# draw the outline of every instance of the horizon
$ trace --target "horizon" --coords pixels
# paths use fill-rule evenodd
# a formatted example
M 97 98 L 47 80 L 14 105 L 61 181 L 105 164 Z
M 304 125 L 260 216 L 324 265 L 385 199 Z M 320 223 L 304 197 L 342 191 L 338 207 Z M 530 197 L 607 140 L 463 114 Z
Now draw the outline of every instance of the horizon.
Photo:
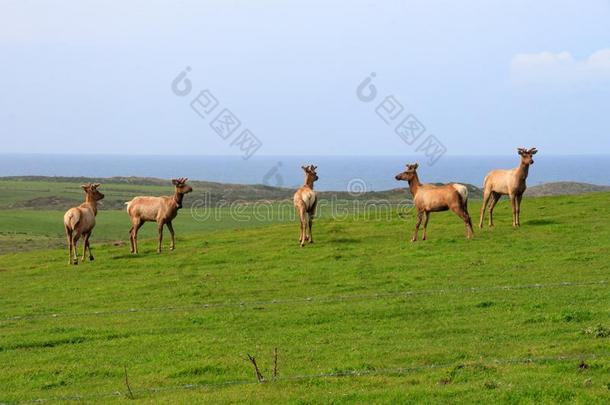
M 394 176 L 403 169 L 405 164 L 419 162 L 421 181 L 432 183 L 463 182 L 479 186 L 488 172 L 494 169 L 510 169 L 519 165 L 519 157 L 515 155 L 444 156 L 440 159 L 431 161 L 420 155 L 372 155 L 352 156 L 348 155 L 286 156 L 271 156 L 257 155 L 247 160 L 235 155 L 151 155 L 101 154 L 79 155 L 53 154 L 4 154 L 0 160 L 0 176 L 46 176 L 107 178 L 114 177 L 150 177 L 167 179 L 181 177 L 228 184 L 259 184 L 294 187 L 302 184 L 302 164 L 317 164 L 320 180 L 315 186 L 320 190 L 344 190 L 354 186 L 368 190 L 384 190 L 396 188 Z M 538 154 L 528 176 L 528 185 L 562 181 L 569 181 L 599 185 L 610 185 L 610 160 L 607 155 L 548 155 Z

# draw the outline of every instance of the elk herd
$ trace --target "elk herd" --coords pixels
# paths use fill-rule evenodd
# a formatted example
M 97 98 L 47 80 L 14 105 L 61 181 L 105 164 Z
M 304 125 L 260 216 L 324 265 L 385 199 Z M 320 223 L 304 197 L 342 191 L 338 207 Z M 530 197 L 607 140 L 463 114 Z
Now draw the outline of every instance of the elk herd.
M 451 183 L 442 185 L 422 184 L 417 173 L 418 163 L 406 164 L 406 170 L 396 175 L 395 180 L 407 181 L 417 215 L 415 229 L 411 241 L 417 241 L 419 230 L 423 220 L 423 232 L 422 239 L 426 240 L 426 230 L 431 213 L 451 210 L 464 221 L 465 233 L 468 240 L 473 237 L 472 221 L 468 209 L 468 188 L 460 183 Z M 175 249 L 175 235 L 172 223 L 182 205 L 184 196 L 192 191 L 185 178 L 171 180 L 176 190 L 173 195 L 159 197 L 139 196 L 125 203 L 131 222 L 131 227 L 129 232 L 131 253 L 138 254 L 137 233 L 145 222 L 156 222 L 158 231 L 158 243 L 157 252 L 161 252 L 164 225 L 168 228 L 171 236 L 170 251 Z M 493 227 L 493 209 L 502 195 L 508 196 L 512 207 L 512 227 L 520 227 L 520 212 L 522 197 L 526 189 L 526 181 L 530 165 L 534 164 L 533 156 L 538 152 L 535 147 L 530 149 L 518 148 L 521 163 L 515 168 L 506 170 L 502 169 L 490 171 L 484 179 L 483 186 L 483 195 L 479 223 L 479 228 L 483 227 L 485 211 L 489 209 L 489 226 Z M 69 264 L 78 264 L 77 241 L 83 237 L 83 249 L 82 262 L 88 256 L 90 260 L 94 260 L 90 247 L 89 239 L 96 223 L 97 202 L 105 197 L 98 189 L 101 184 L 87 184 L 81 186 L 85 193 L 85 202 L 77 207 L 70 208 L 64 215 L 64 226 L 69 247 Z M 316 171 L 317 165 L 302 166 L 305 176 L 305 183 L 294 193 L 293 202 L 300 221 L 300 230 L 299 243 L 302 248 L 306 242 L 313 243 L 312 227 L 317 205 L 317 195 L 314 189 L 314 182 L 319 179 Z

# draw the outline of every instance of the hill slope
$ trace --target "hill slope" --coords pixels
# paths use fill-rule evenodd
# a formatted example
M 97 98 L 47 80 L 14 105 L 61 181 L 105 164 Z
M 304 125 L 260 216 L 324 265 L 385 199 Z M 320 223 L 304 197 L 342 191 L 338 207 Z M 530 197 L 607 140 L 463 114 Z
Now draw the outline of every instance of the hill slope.
M 150 178 L 124 177 L 102 178 L 44 177 L 39 176 L 0 177 L 0 209 L 31 209 L 64 210 L 81 202 L 83 197 L 79 185 L 88 182 L 98 182 L 103 184 L 102 189 L 106 196 L 100 209 L 122 209 L 125 202 L 137 195 L 167 195 L 174 192 L 169 180 Z M 262 185 L 227 184 L 201 181 L 191 181 L 194 191 L 186 200 L 195 201 L 204 201 L 214 205 L 243 202 L 291 200 L 295 189 L 280 188 Z M 320 192 L 320 198 L 331 200 L 355 200 L 370 201 L 381 200 L 393 202 L 404 201 L 411 197 L 406 184 L 402 187 L 385 191 L 351 194 L 344 191 Z M 571 182 L 558 182 L 528 187 L 526 193 L 530 196 L 579 194 L 593 192 L 609 191 L 610 187 Z M 467 184 L 471 200 L 480 199 L 483 193 L 478 187 Z
M 125 367 L 134 398 L 148 402 L 178 403 L 275 402 L 439 402 L 564 402 L 599 403 L 608 398 L 610 363 L 608 298 L 610 194 L 525 199 L 520 230 L 511 228 L 508 204 L 502 201 L 496 210 L 496 229 L 477 231 L 474 241 L 465 240 L 461 222 L 451 213 L 432 214 L 427 242 L 408 243 L 414 215 L 391 210 L 388 217 L 322 217 L 314 223 L 315 244 L 298 249 L 296 223 L 199 231 L 182 229 L 176 251 L 156 254 L 154 240 L 141 240 L 141 256 L 130 256 L 126 247 L 92 241 L 96 261 L 68 267 L 65 248 L 0 256 L 0 402 L 79 399 L 85 402 L 126 403 Z M 258 385 L 246 353 L 254 355 L 264 376 L 271 381 L 274 348 L 278 348 L 278 380 Z M 100 221 L 99 235 L 107 231 Z
M 526 196 L 543 196 L 566 195 L 570 195 L 610 191 L 610 186 L 604 186 L 585 183 L 573 182 L 553 182 L 529 187 L 526 191 Z

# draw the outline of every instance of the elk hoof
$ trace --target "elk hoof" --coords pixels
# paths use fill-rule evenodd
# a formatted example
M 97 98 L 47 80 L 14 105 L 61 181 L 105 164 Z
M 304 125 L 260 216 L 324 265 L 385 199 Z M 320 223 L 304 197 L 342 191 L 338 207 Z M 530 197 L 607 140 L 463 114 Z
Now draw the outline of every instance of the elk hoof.
M 172 251 L 176 249 L 174 248 L 176 247 L 172 246 L 170 247 L 170 251 Z
M 94 257 L 92 256 L 90 256 L 89 259 L 90 261 L 94 261 Z
M 71 263 L 74 265 L 78 265 L 78 260 L 75 260 Z

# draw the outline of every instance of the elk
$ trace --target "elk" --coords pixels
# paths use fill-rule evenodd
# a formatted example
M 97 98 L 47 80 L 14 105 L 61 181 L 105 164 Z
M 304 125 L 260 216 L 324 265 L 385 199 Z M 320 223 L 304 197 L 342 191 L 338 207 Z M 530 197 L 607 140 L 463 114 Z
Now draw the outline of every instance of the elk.
M 177 179 L 173 179 L 172 183 L 175 187 L 175 194 L 171 196 L 152 197 L 146 196 L 135 197 L 130 201 L 125 203 L 127 206 L 127 211 L 130 217 L 132 226 L 130 230 L 130 249 L 131 253 L 138 254 L 138 246 L 137 237 L 138 231 L 145 222 L 156 222 L 158 231 L 158 245 L 157 252 L 161 253 L 161 248 L 163 236 L 163 226 L 167 226 L 171 235 L 171 241 L 170 250 L 175 250 L 175 236 L 172 221 L 177 215 L 178 211 L 182 206 L 184 195 L 192 191 L 192 187 L 186 184 L 187 178 L 181 178 Z
M 305 173 L 305 184 L 295 192 L 293 199 L 294 206 L 300 219 L 300 233 L 299 242 L 301 247 L 303 247 L 306 241 L 313 243 L 312 230 L 312 224 L 316 209 L 317 203 L 317 197 L 314 189 L 314 182 L 318 180 L 319 178 L 316 172 L 317 166 L 311 165 L 307 166 L 301 166 Z
M 81 235 L 84 239 L 84 243 L 82 261 L 85 261 L 86 253 L 89 252 L 89 258 L 92 262 L 94 259 L 90 248 L 89 239 L 96 222 L 97 206 L 97 201 L 103 199 L 104 195 L 98 190 L 99 184 L 93 184 L 89 183 L 81 186 L 86 195 L 85 202 L 77 207 L 70 208 L 64 215 L 64 226 L 69 247 L 69 264 L 78 265 L 77 243 Z
M 468 197 L 468 190 L 463 184 L 453 183 L 438 186 L 429 184 L 424 184 L 420 183 L 417 172 L 418 163 L 405 165 L 407 170 L 395 176 L 396 180 L 408 181 L 410 191 L 413 197 L 413 202 L 417 211 L 417 220 L 415 230 L 411 240 L 413 242 L 417 241 L 418 233 L 422 220 L 424 221 L 423 238 L 421 239 L 426 240 L 426 231 L 430 213 L 450 210 L 457 214 L 465 222 L 466 237 L 470 240 L 473 236 L 473 232 L 471 220 L 467 207 Z
M 513 220 L 512 224 L 515 228 L 520 226 L 520 212 L 522 196 L 526 189 L 526 181 L 528 174 L 530 165 L 534 163 L 533 156 L 537 153 L 537 149 L 534 147 L 530 149 L 522 148 L 517 149 L 520 156 L 520 166 L 509 170 L 494 170 L 488 173 L 484 180 L 483 200 L 482 204 L 479 224 L 479 228 L 483 227 L 484 216 L 486 207 L 489 203 L 489 226 L 493 228 L 493 210 L 502 195 L 508 195 L 512 206 L 512 212 Z

